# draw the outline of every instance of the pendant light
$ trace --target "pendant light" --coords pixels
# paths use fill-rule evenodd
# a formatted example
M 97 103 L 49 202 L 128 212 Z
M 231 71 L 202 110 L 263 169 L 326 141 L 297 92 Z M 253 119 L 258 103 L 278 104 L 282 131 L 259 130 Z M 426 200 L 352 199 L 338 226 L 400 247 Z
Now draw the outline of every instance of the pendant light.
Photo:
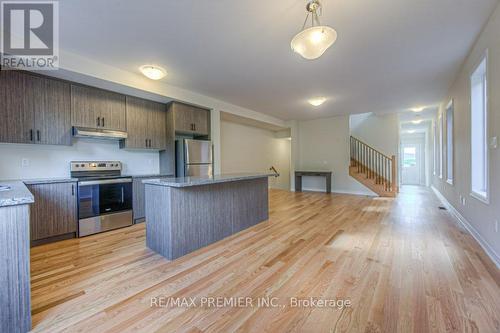
M 320 2 L 317 0 L 312 0 L 306 5 L 307 15 L 302 28 L 302 31 L 295 35 L 291 42 L 291 47 L 293 51 L 299 54 L 306 59 L 311 60 L 319 58 L 331 45 L 333 45 L 337 38 L 337 32 L 332 28 L 328 26 L 322 26 L 319 21 L 319 16 L 321 14 L 322 8 Z M 307 28 L 306 27 L 310 15 L 311 17 L 311 27 Z

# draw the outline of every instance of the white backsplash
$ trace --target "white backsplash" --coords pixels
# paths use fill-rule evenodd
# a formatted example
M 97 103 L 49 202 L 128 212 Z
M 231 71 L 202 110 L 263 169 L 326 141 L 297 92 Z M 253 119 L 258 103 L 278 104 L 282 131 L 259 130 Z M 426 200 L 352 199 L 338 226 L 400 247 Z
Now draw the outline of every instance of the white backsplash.
M 69 177 L 69 162 L 75 160 L 115 160 L 123 162 L 123 174 L 154 174 L 159 172 L 159 154 L 156 150 L 151 152 L 140 150 L 120 150 L 118 141 L 112 141 L 88 139 L 73 139 L 73 146 L 59 146 L 24 144 L 0 144 L 0 180 L 63 177 Z

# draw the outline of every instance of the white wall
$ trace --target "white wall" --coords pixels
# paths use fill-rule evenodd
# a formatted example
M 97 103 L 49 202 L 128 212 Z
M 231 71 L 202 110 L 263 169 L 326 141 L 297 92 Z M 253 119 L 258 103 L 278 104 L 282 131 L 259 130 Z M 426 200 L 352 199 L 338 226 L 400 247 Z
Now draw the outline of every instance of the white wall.
M 291 138 L 297 147 L 292 149 L 295 153 L 294 160 L 295 162 L 294 169 L 300 171 L 320 171 L 324 170 L 333 172 L 332 187 L 333 192 L 358 194 L 371 195 L 375 194 L 349 176 L 350 151 L 349 146 L 349 116 L 345 116 L 341 116 L 304 121 L 299 121 L 295 130 L 292 126 L 292 134 L 297 134 Z M 324 191 L 326 186 L 324 178 L 318 177 L 303 177 L 303 190 Z
M 351 135 L 364 142 L 388 156 L 398 156 L 399 152 L 399 114 L 391 114 L 379 115 L 371 113 L 367 113 L 363 114 L 350 116 L 350 131 Z
M 257 172 L 268 172 L 270 168 L 273 164 L 280 174 L 280 177 L 274 178 L 270 178 L 270 186 L 274 188 L 289 189 L 290 169 L 290 140 L 285 138 L 277 138 L 274 132 L 259 128 L 226 121 L 221 121 L 220 125 L 221 165 L 221 173 Z
M 0 179 L 4 180 L 11 179 L 26 179 L 60 177 L 69 177 L 69 162 L 73 160 L 117 160 L 123 162 L 124 166 L 123 174 L 155 174 L 159 172 L 159 152 L 130 151 L 120 150 L 116 141 L 92 140 L 88 139 L 73 139 L 73 146 L 57 146 L 22 144 L 0 144 Z M 22 159 L 29 158 L 29 166 L 22 168 Z
M 387 155 L 399 155 L 399 118 L 397 114 L 379 115 L 368 113 L 354 116 L 348 115 L 304 121 L 296 121 L 288 123 L 292 133 L 292 170 L 333 171 L 332 190 L 334 192 L 367 195 L 376 195 L 373 192 L 349 176 L 350 151 L 349 146 L 349 136 L 353 135 Z M 303 190 L 324 191 L 326 186 L 324 178 L 318 177 L 303 177 Z M 295 185 L 292 180 L 292 190 Z
M 497 263 L 500 264 L 500 232 L 495 232 L 495 219 L 500 221 L 500 150 L 489 148 L 489 175 L 490 203 L 486 204 L 470 196 L 471 188 L 470 130 L 469 77 L 476 63 L 480 60 L 486 49 L 489 49 L 488 67 L 489 85 L 489 107 L 488 111 L 489 123 L 489 137 L 499 136 L 500 131 L 500 6 L 498 6 L 480 35 L 450 90 L 446 99 L 442 101 L 440 110 L 442 114 L 448 102 L 454 99 L 454 185 L 446 183 L 446 146 L 443 147 L 443 180 L 437 175 L 433 177 L 432 183 L 446 199 L 465 219 L 470 225 L 475 236 L 489 252 L 490 256 L 496 257 Z M 466 197 L 466 202 L 463 206 L 460 201 L 460 196 Z M 446 133 L 444 133 L 444 144 L 446 141 Z

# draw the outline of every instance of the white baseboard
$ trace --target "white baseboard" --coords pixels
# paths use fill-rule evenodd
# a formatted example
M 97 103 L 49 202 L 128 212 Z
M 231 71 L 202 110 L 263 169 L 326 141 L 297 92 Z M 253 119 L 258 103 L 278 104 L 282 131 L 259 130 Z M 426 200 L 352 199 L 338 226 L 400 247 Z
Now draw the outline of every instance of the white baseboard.
M 500 257 L 495 251 L 488 243 L 477 231 L 460 213 L 442 194 L 438 189 L 433 186 L 430 186 L 436 195 L 443 204 L 448 210 L 457 220 L 464 229 L 468 231 L 479 244 L 494 263 L 500 270 Z

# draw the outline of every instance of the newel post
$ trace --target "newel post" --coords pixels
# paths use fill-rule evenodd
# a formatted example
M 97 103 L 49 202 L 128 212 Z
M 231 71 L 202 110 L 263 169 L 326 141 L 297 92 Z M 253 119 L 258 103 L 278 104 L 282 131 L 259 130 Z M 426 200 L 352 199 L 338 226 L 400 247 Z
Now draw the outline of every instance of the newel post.
M 394 193 L 398 193 L 399 191 L 399 183 L 397 177 L 397 165 L 396 156 L 394 155 L 393 154 L 391 158 L 392 162 L 392 179 L 393 189 L 392 189 Z

